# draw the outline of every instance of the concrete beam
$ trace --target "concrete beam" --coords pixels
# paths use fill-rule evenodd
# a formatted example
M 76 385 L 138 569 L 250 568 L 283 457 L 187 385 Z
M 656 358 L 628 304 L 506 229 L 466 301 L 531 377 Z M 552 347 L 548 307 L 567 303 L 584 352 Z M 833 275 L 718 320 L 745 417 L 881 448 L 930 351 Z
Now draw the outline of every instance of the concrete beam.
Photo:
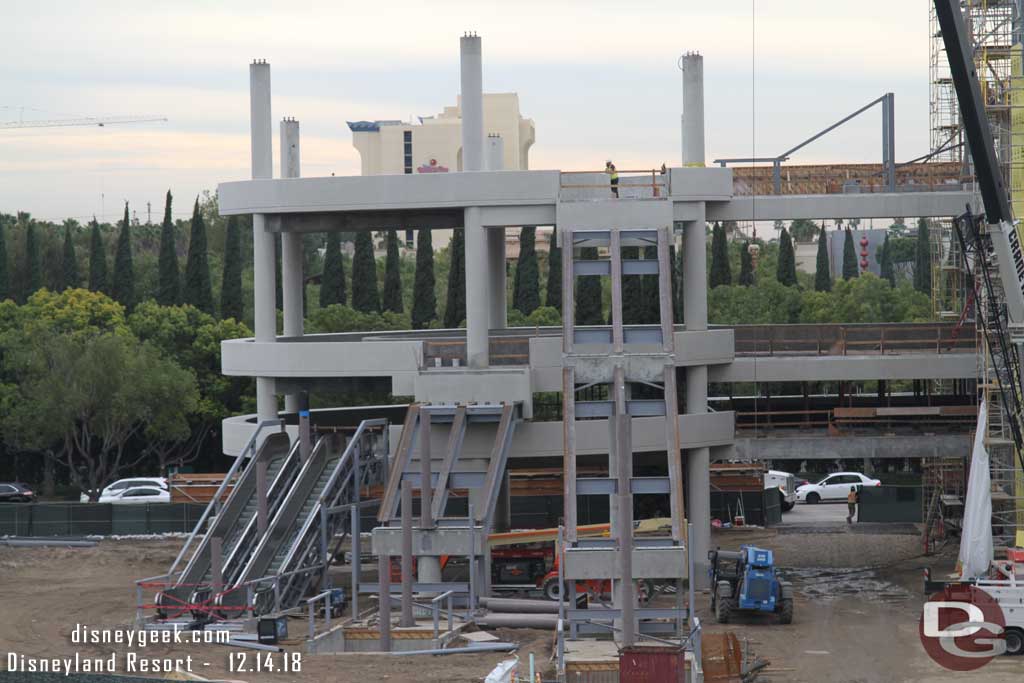
M 912 192 L 890 193 L 809 195 L 770 195 L 733 197 L 731 201 L 708 203 L 707 221 L 782 220 L 801 218 L 815 220 L 843 218 L 942 217 L 956 216 L 964 213 L 967 204 L 973 204 L 973 194 L 956 190 L 947 192 Z
M 972 353 L 880 355 L 737 357 L 731 364 L 708 367 L 710 382 L 750 382 L 821 381 L 893 379 L 949 379 L 972 378 L 976 376 L 977 355 Z
M 771 436 L 758 439 L 737 435 L 735 441 L 735 458 L 743 460 L 830 460 L 839 459 L 862 460 L 866 458 L 891 459 L 930 457 L 967 457 L 971 448 L 970 434 L 929 434 L 925 435 L 878 436 L 854 435 L 837 437 L 823 436 Z

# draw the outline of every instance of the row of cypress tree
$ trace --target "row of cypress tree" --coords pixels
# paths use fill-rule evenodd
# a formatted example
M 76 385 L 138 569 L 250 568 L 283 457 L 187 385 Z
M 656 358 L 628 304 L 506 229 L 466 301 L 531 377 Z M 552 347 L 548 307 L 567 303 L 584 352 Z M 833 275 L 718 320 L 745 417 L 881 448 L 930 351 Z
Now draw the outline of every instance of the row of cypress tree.
M 716 222 L 712 228 L 711 267 L 709 277 L 709 287 L 732 284 L 731 270 L 726 230 Z M 915 246 L 914 288 L 930 296 L 931 290 L 929 232 L 927 219 L 920 218 Z M 782 284 L 788 286 L 797 285 L 794 244 L 787 228 L 781 227 L 780 234 L 776 278 Z M 832 291 L 832 280 L 829 261 L 826 229 L 822 226 L 818 235 L 814 289 L 818 291 Z M 859 260 L 852 230 L 848 226 L 845 230 L 841 277 L 846 280 L 858 277 L 860 273 Z M 879 254 L 881 277 L 889 282 L 891 286 L 896 286 L 895 270 L 890 248 L 890 239 L 887 233 Z M 738 285 L 749 286 L 755 284 L 751 257 L 748 250 L 749 242 L 744 242 L 741 248 L 741 270 L 738 281 Z

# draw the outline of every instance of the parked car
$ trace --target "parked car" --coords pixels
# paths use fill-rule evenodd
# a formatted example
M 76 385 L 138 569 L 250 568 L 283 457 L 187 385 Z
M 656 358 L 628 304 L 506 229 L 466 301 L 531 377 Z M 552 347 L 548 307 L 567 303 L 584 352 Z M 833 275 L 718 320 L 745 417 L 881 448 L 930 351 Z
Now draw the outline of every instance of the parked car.
M 168 490 L 160 488 L 156 486 L 139 486 L 116 492 L 112 495 L 105 498 L 101 496 L 99 503 L 124 504 L 165 503 L 170 503 L 170 494 Z
M 103 489 L 100 494 L 100 498 L 101 502 L 112 502 L 103 498 L 109 499 L 121 495 L 131 488 L 142 486 L 149 486 L 159 488 L 165 491 L 169 491 L 168 486 L 167 479 L 162 477 L 136 477 L 117 480 Z M 86 493 L 82 493 L 80 497 L 80 502 L 89 502 L 89 498 Z
M 24 502 L 28 503 L 35 502 L 35 493 L 27 485 L 17 482 L 0 482 L 0 503 L 5 502 Z
M 778 488 L 782 494 L 782 512 L 790 511 L 794 506 L 797 500 L 796 493 L 796 481 L 794 475 L 787 472 L 775 470 L 767 470 L 764 475 L 764 489 Z
M 813 504 L 823 501 L 845 501 L 852 485 L 859 489 L 864 486 L 881 486 L 880 480 L 870 478 L 863 474 L 852 472 L 842 472 L 829 475 L 815 484 L 806 484 L 797 488 L 797 501 Z

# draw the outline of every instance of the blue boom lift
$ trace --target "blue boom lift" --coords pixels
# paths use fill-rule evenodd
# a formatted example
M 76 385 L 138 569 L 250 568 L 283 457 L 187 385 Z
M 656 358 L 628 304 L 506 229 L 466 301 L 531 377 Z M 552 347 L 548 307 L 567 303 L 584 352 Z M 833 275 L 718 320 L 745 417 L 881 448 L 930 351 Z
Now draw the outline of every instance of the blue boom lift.
M 793 612 L 793 598 L 791 585 L 781 580 L 775 569 L 772 551 L 744 544 L 739 551 L 714 550 L 709 552 L 712 599 L 711 606 L 719 623 L 727 623 L 737 611 L 776 613 L 779 618 L 779 623 L 788 624 L 792 622 Z

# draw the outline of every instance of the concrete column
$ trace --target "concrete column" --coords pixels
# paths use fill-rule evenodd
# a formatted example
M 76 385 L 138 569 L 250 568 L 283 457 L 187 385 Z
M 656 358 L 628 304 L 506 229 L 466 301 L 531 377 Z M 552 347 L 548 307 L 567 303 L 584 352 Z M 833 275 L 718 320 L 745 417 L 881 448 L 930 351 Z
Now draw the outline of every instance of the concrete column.
M 466 34 L 460 40 L 461 94 L 461 126 L 463 154 L 463 171 L 484 171 L 484 134 L 482 84 L 482 59 L 481 40 L 478 36 Z
M 701 167 L 705 166 L 704 127 L 703 59 L 699 53 L 687 53 L 682 57 L 683 71 L 683 165 Z
M 492 301 L 490 290 L 491 276 L 488 272 L 488 260 L 487 237 L 481 223 L 481 211 L 479 207 L 467 207 L 464 211 L 466 284 L 467 346 L 467 365 L 472 368 L 486 368 L 489 364 L 489 331 Z
M 699 588 L 706 585 L 707 552 L 710 545 L 710 492 L 709 469 L 710 453 L 708 447 L 687 450 L 686 479 L 687 515 L 693 529 L 689 542 L 695 568 L 695 583 Z M 684 320 L 687 330 L 702 331 L 707 329 L 706 227 L 704 217 L 704 204 L 699 204 L 698 220 L 684 223 L 684 265 L 683 269 L 684 311 Z M 691 366 L 686 369 L 686 414 L 702 414 L 707 412 L 707 389 L 708 375 L 706 366 Z
M 506 229 L 502 228 L 487 228 L 486 236 L 490 294 L 489 313 L 490 328 L 498 329 L 507 327 L 507 289 L 506 266 Z M 485 144 L 486 170 L 499 172 L 504 166 L 504 149 L 503 138 L 498 134 L 488 134 Z
M 489 228 L 485 230 L 486 238 L 489 297 L 489 326 L 493 329 L 499 329 L 507 327 L 507 295 L 506 250 L 506 228 Z
M 265 215 L 255 214 L 253 218 L 254 270 L 254 322 L 256 341 L 273 342 L 276 335 L 275 279 L 276 261 L 273 235 L 267 231 Z M 271 106 L 270 65 L 264 61 L 255 61 L 250 66 L 251 168 L 253 179 L 271 178 L 273 170 Z M 263 420 L 276 418 L 278 413 L 273 378 L 257 377 L 256 384 L 258 419 Z
M 292 232 L 282 233 L 282 260 L 283 332 L 285 336 L 303 336 L 303 309 L 304 279 L 301 234 Z M 280 161 L 282 178 L 300 178 L 300 135 L 299 122 L 294 119 L 284 118 L 280 124 Z M 293 393 L 285 395 L 285 411 L 290 412 L 298 412 L 300 403 L 298 394 Z
M 692 531 L 689 541 L 689 550 L 692 554 L 695 570 L 695 585 L 700 588 L 707 587 L 707 553 L 710 547 L 710 480 L 709 476 L 710 450 L 705 447 L 687 450 L 686 473 L 686 497 L 688 518 Z M 687 414 L 707 413 L 707 368 L 703 366 L 687 368 Z
M 503 170 L 504 164 L 504 141 L 500 134 L 492 133 L 487 136 L 485 145 L 486 153 L 486 170 L 493 171 Z
M 465 212 L 465 249 L 467 296 L 467 366 L 474 368 L 485 368 L 489 366 L 488 332 L 491 316 L 490 277 L 487 271 L 487 239 L 482 228 L 479 207 L 466 207 Z M 484 140 L 482 86 L 482 60 L 481 41 L 478 36 L 466 34 L 460 40 L 461 94 L 461 128 L 464 171 L 484 171 Z

